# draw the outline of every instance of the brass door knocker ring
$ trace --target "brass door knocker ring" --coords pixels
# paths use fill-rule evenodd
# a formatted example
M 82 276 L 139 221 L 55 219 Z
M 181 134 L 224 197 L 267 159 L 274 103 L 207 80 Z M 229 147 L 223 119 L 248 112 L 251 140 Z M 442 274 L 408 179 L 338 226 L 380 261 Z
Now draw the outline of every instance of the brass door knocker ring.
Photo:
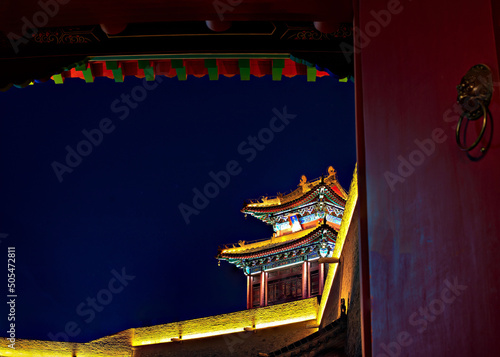
M 460 150 L 468 152 L 477 147 L 483 138 L 486 129 L 489 113 L 488 108 L 493 92 L 493 83 L 491 70 L 485 64 L 479 64 L 472 67 L 461 80 L 461 83 L 457 87 L 458 94 L 457 101 L 462 107 L 462 112 L 459 119 L 456 130 L 456 142 Z M 478 137 L 471 146 L 466 145 L 466 134 L 469 121 L 475 121 L 483 116 L 483 122 L 481 130 Z M 463 143 L 461 136 L 462 123 L 466 123 L 463 135 Z M 480 152 L 485 152 L 486 148 L 482 147 Z
M 477 120 L 477 118 L 473 119 L 469 118 L 469 112 L 463 111 L 460 117 L 456 130 L 456 140 L 457 144 L 462 151 L 469 151 L 475 148 L 480 142 L 484 134 L 486 128 L 488 112 L 484 104 L 480 102 L 482 109 L 483 115 L 483 124 L 479 135 L 475 142 L 471 145 L 467 147 L 465 144 L 465 140 L 466 136 L 464 132 L 464 141 L 463 145 L 460 138 L 460 134 L 462 123 L 464 117 L 471 121 Z M 467 125 L 465 129 L 467 131 Z

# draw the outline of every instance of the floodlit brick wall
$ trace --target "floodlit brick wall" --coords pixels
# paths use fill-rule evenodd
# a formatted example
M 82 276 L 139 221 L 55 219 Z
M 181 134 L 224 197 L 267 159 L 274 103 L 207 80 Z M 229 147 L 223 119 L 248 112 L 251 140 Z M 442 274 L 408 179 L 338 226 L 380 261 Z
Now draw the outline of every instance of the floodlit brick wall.
M 359 262 L 359 226 L 358 207 L 356 206 L 346 238 L 342 252 L 339 265 L 333 283 L 329 298 L 325 309 L 321 327 L 325 326 L 339 318 L 341 312 L 340 307 L 342 298 L 344 298 L 346 304 L 348 316 L 348 327 L 346 352 L 349 357 L 356 357 L 361 356 L 361 332 L 360 309 Z
M 256 355 L 260 352 L 271 352 L 314 333 L 317 329 L 308 326 L 315 326 L 318 307 L 317 297 L 265 307 L 247 310 L 226 314 L 162 325 L 134 329 L 134 335 L 132 339 L 134 347 L 134 357 L 202 356 L 249 356 Z M 208 334 L 221 332 L 222 331 L 234 331 L 230 333 L 220 334 L 216 336 L 202 337 Z M 180 332 L 185 339 L 178 341 L 170 342 L 171 338 L 179 337 Z M 255 326 L 255 331 L 245 332 L 243 328 Z M 271 327 L 267 326 L 280 323 L 285 323 L 281 326 Z M 189 339 L 195 335 L 196 339 Z
M 42 357 L 67 357 L 76 356 L 99 357 L 128 357 L 132 355 L 132 351 L 130 344 L 133 329 L 130 329 L 108 336 L 86 343 L 63 342 L 21 339 L 16 339 L 15 350 L 8 348 L 8 340 L 5 338 L 0 338 L 0 357 L 7 356 Z
M 271 328 L 262 329 L 251 332 L 242 332 L 219 336 L 202 338 L 195 340 L 188 340 L 180 342 L 174 342 L 138 347 L 134 348 L 133 357 L 197 357 L 242 356 L 258 356 L 259 352 L 268 353 L 301 339 L 316 331 L 316 329 L 312 329 L 307 327 L 311 322 L 298 323 Z
M 133 346 L 138 346 L 169 342 L 174 338 L 181 336 L 185 340 L 196 338 L 209 337 L 217 335 L 240 332 L 247 327 L 251 327 L 258 329 L 299 322 L 313 320 L 317 318 L 318 303 L 316 298 L 308 298 L 310 299 L 299 300 L 276 305 L 246 310 L 225 314 L 206 317 L 190 320 L 134 329 Z

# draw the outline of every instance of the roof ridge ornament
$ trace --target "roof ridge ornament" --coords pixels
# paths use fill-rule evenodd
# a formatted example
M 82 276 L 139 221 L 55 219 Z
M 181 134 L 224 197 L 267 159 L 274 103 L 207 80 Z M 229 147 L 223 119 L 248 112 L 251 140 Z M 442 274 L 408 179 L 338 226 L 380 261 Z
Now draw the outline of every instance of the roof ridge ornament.
M 302 192 L 305 193 L 310 189 L 308 181 L 306 176 L 304 175 L 302 175 L 300 179 L 300 181 L 298 186 L 302 188 Z
M 283 193 L 279 192 L 276 196 L 272 196 L 264 195 L 257 199 L 250 199 L 243 207 L 241 211 L 249 214 L 260 219 L 269 224 L 275 224 L 269 221 L 269 217 L 263 215 L 270 212 L 276 213 L 281 208 L 285 209 L 283 205 L 293 206 L 301 203 L 306 194 L 314 190 L 313 195 L 318 192 L 322 195 L 327 195 L 332 200 L 339 198 L 344 201 L 346 200 L 348 195 L 340 184 L 337 178 L 337 172 L 332 166 L 328 166 L 328 172 L 313 180 L 308 180 L 305 175 L 301 175 L 297 188 L 288 193 Z M 331 189 L 335 192 L 326 192 Z M 341 205 L 345 203 L 336 202 Z M 315 190 L 319 187 L 319 191 Z M 304 199 L 309 199 L 309 196 Z
M 327 172 L 328 170 L 328 178 L 333 177 L 336 181 L 337 177 L 336 179 L 336 173 L 337 173 L 333 166 L 329 166 Z

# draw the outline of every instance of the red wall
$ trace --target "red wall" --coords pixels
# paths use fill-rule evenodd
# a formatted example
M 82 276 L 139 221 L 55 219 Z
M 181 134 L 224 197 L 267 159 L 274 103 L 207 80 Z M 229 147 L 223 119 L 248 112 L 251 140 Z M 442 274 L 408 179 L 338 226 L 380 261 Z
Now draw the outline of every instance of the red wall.
M 457 96 L 456 87 L 468 69 L 477 63 L 486 63 L 494 72 L 494 81 L 498 82 L 498 66 L 490 0 L 406 0 L 399 2 L 380 0 L 359 0 L 359 27 L 365 36 L 361 53 L 357 55 L 357 105 L 358 149 L 360 169 L 360 184 L 366 183 L 366 200 L 360 197 L 366 211 L 361 228 L 361 239 L 368 239 L 365 251 L 369 253 L 369 282 L 371 305 L 371 331 L 373 356 L 475 356 L 498 355 L 497 346 L 500 327 L 499 291 L 500 261 L 500 211 L 498 207 L 500 194 L 500 118 L 499 91 L 497 85 L 490 109 L 493 117 L 497 122 L 490 149 L 482 160 L 472 162 L 457 146 L 453 132 L 459 116 L 452 111 Z M 374 25 L 376 13 L 387 10 L 389 5 L 399 4 L 383 25 Z M 399 174 L 400 156 L 407 161 L 411 154 L 416 163 L 412 173 Z M 434 150 L 428 142 L 428 153 L 422 158 L 415 150 L 421 150 L 415 141 L 432 140 L 434 131 Z M 388 184 L 388 173 L 400 176 L 400 181 Z

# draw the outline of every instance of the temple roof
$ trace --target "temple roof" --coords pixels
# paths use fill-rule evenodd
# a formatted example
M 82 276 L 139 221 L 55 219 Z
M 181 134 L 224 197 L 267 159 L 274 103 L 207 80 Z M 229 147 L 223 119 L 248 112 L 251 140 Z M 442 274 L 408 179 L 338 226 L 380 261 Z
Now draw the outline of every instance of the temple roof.
M 328 170 L 329 175 L 325 178 L 321 178 L 308 182 L 306 177 L 302 176 L 301 180 L 297 189 L 288 194 L 279 194 L 274 197 L 263 197 L 257 200 L 252 200 L 244 205 L 241 211 L 244 213 L 266 213 L 277 212 L 312 201 L 321 192 L 320 188 L 325 188 L 334 202 L 344 207 L 348 196 L 338 181 L 336 176 L 336 172 L 334 168 L 330 166 Z
M 327 234 L 330 241 L 335 242 L 338 233 L 329 225 L 323 222 L 316 227 L 279 237 L 274 237 L 264 241 L 248 244 L 241 242 L 240 247 L 221 249 L 216 257 L 219 259 L 229 258 L 234 259 L 244 259 L 255 258 L 278 253 L 294 249 L 314 242 L 321 238 L 325 234 Z

